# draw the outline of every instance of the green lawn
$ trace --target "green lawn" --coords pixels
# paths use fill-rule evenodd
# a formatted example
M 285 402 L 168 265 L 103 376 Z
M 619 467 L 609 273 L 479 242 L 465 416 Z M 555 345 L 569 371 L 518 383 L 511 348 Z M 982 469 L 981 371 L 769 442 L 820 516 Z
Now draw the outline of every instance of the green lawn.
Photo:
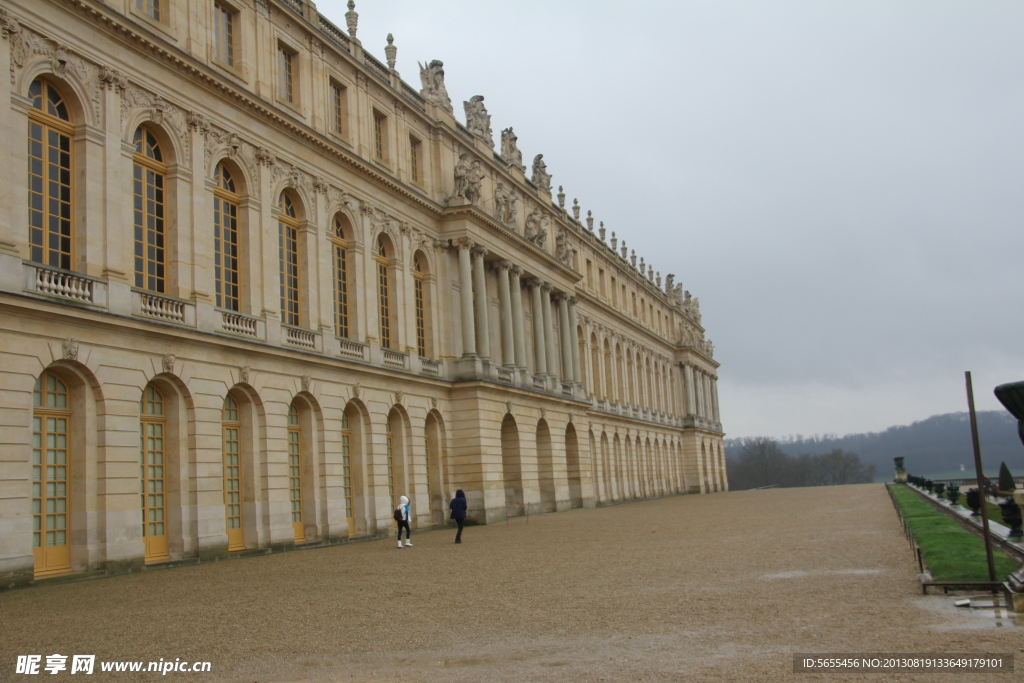
M 946 516 L 905 486 L 890 484 L 889 486 L 922 553 L 923 561 L 936 581 L 988 581 L 988 576 L 984 545 L 982 540 L 964 529 L 955 521 Z M 1011 573 L 1017 570 L 1017 564 L 1002 551 L 993 549 L 997 580 L 1003 581 Z

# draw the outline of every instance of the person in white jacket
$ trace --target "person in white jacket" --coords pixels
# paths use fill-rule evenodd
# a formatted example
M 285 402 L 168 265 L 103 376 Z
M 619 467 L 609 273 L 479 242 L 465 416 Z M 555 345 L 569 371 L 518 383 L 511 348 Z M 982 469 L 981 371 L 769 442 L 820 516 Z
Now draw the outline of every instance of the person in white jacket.
M 404 495 L 400 497 L 400 504 L 395 511 L 395 516 L 398 526 L 398 548 L 402 548 L 402 531 L 405 530 L 406 534 L 406 540 L 405 545 L 410 547 L 413 545 L 410 540 L 411 532 L 409 521 L 410 517 L 410 508 L 408 496 Z

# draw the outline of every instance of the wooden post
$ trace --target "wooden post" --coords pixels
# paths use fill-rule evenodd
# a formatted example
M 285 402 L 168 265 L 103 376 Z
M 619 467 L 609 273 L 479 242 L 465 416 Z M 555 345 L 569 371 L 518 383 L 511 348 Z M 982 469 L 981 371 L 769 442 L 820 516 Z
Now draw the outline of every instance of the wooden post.
M 965 373 L 967 395 L 977 480 L 978 489 L 980 496 L 983 531 L 989 575 L 989 580 L 995 582 L 996 578 L 992 551 L 987 508 L 979 442 L 976 420 L 972 383 L 970 370 Z

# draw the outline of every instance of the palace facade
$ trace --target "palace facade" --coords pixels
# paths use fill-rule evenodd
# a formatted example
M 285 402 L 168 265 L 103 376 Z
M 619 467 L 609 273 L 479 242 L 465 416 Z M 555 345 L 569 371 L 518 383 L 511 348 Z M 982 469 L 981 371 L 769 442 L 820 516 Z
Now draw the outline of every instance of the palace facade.
M 400 80 L 390 39 L 382 63 L 361 47 L 353 2 L 343 31 L 303 0 L 0 0 L 1 64 L 9 74 L 0 89 L 0 206 L 0 586 L 71 572 L 129 570 L 142 565 L 382 535 L 392 530 L 391 511 L 399 494 L 411 497 L 415 528 L 444 523 L 455 488 L 466 490 L 471 519 L 481 522 L 664 495 L 727 489 L 712 345 L 705 339 L 697 300 L 643 263 L 552 189 L 541 154 L 527 171 L 512 128 L 501 131 L 498 151 L 482 96 L 464 102 L 466 124 L 457 121 L 438 60 L 421 66 L 420 89 Z

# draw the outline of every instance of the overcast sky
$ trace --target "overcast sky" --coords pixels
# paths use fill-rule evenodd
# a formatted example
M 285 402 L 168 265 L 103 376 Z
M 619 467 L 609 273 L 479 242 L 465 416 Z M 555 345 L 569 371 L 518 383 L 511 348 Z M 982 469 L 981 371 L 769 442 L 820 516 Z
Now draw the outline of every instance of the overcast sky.
M 966 407 L 963 371 L 973 370 L 978 409 L 1001 409 L 991 394 L 995 384 L 1024 379 L 1024 2 L 920 0 L 681 2 L 358 0 L 359 39 L 382 62 L 387 33 L 394 33 L 401 77 L 419 89 L 417 61 L 444 60 L 447 88 L 461 122 L 464 99 L 484 94 L 497 142 L 502 128 L 514 126 L 525 161 L 542 152 L 554 182 L 625 241 L 664 275 L 671 272 L 700 300 L 706 335 L 715 342 L 723 426 L 729 437 L 874 431 Z M 320 0 L 318 9 L 344 28 L 343 0 Z

